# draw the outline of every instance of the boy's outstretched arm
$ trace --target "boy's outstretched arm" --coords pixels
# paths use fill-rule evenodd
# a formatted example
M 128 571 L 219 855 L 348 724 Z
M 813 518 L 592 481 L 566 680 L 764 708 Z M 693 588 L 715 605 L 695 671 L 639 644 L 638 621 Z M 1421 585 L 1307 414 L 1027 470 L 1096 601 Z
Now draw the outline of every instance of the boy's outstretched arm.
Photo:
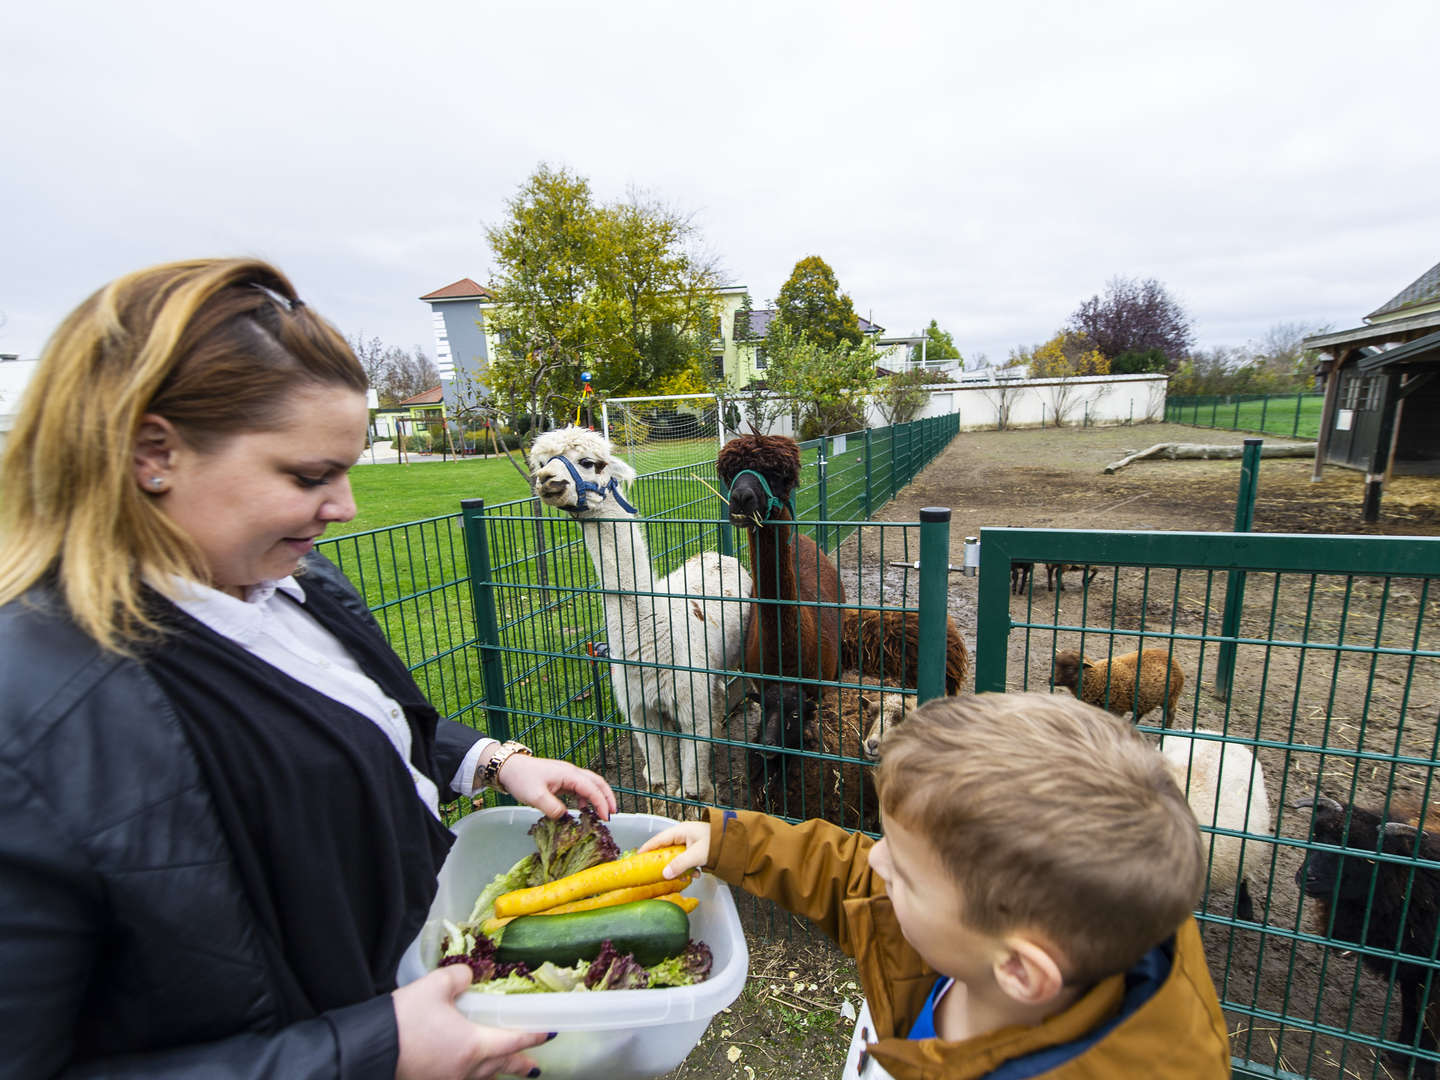
M 693 867 L 707 868 L 724 880 L 755 895 L 776 901 L 788 910 L 812 919 L 848 953 L 852 953 L 843 905 L 846 900 L 866 897 L 885 892 L 882 880 L 869 869 L 867 854 L 875 841 L 861 833 L 852 833 L 819 819 L 793 825 L 763 813 L 710 808 L 708 822 L 690 822 L 671 827 L 647 841 L 641 850 L 683 843 L 687 848 L 666 867 L 667 878 Z

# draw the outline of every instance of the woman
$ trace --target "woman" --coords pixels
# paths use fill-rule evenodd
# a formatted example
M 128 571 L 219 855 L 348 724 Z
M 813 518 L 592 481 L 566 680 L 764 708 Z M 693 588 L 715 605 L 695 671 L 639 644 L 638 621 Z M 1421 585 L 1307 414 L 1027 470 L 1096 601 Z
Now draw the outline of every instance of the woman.
M 468 973 L 452 966 L 395 990 L 396 962 L 426 916 L 452 835 L 439 822 L 438 803 L 494 785 L 554 816 L 568 790 L 608 818 L 615 796 L 600 776 L 437 718 L 348 581 L 311 549 L 327 526 L 355 515 L 347 474 L 366 444 L 366 377 L 341 336 L 301 302 L 280 272 L 257 260 L 205 260 L 159 266 L 120 278 L 88 299 L 61 324 L 48 346 L 0 465 L 0 1026 L 4 1076 L 491 1077 L 498 1072 L 539 1075 L 522 1051 L 546 1038 L 471 1025 L 452 1005 Z

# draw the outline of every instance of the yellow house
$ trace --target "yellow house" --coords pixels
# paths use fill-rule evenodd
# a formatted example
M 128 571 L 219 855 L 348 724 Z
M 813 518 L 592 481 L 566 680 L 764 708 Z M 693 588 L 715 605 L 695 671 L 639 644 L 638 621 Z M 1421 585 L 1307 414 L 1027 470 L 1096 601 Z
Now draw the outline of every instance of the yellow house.
M 742 284 L 717 289 L 718 304 L 720 311 L 718 333 L 712 340 L 712 369 L 715 374 L 722 375 L 726 386 L 733 390 L 742 389 L 754 382 L 766 380 L 764 341 L 771 321 L 777 313 L 775 308 L 751 308 L 747 326 L 741 326 L 738 318 L 749 290 Z M 874 338 L 879 345 L 911 343 L 919 338 L 883 339 L 884 328 L 860 316 L 859 325 L 861 332 Z

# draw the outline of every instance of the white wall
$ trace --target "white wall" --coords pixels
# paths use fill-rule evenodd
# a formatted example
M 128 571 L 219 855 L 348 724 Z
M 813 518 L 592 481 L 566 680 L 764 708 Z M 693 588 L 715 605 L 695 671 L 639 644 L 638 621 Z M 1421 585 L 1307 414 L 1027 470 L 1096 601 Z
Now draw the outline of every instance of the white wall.
M 1112 425 L 1163 420 L 1168 375 L 1108 375 L 1062 379 L 1016 380 L 1011 382 L 969 385 L 936 385 L 916 418 L 927 418 L 959 412 L 961 430 L 997 429 L 1001 406 L 1009 408 L 1006 428 L 1054 426 L 1057 408 L 1063 410 L 1065 425 Z M 872 400 L 867 406 L 866 417 L 869 427 L 886 427 L 886 420 Z M 774 423 L 766 434 L 795 435 L 788 415 Z

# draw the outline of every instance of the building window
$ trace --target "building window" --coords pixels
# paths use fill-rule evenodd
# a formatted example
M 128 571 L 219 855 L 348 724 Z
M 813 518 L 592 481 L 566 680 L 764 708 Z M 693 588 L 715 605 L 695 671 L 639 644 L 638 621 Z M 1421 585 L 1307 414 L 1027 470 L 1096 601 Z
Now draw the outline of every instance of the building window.
M 724 377 L 724 355 L 712 355 L 712 372 L 714 377 L 718 379 Z
M 1364 381 L 1362 410 L 1377 411 L 1380 407 L 1383 384 L 1383 380 L 1381 376 L 1372 375 L 1366 377 Z
M 757 346 L 754 351 L 754 370 L 764 370 L 766 366 L 766 349 L 762 346 Z
M 1358 408 L 1361 380 L 1353 373 L 1347 373 L 1342 388 L 1343 408 L 1352 411 Z

